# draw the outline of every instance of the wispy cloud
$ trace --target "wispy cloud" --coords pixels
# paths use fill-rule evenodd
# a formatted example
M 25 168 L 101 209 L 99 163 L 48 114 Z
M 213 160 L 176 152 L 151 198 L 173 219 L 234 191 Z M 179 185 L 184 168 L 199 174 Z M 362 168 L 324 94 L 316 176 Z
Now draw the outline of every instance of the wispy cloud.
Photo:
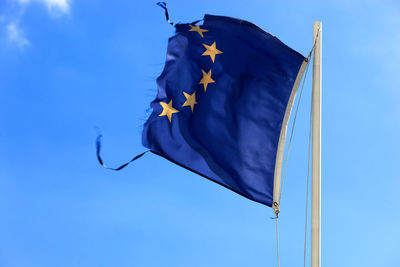
M 70 5 L 72 0 L 13 0 L 14 4 L 9 5 L 7 13 L 0 14 L 0 27 L 5 25 L 6 29 L 6 37 L 10 43 L 15 45 L 23 50 L 26 47 L 30 45 L 30 43 L 28 39 L 25 35 L 23 30 L 20 26 L 20 21 L 23 20 L 25 12 L 28 12 L 28 7 L 34 4 L 43 6 L 47 8 L 49 14 L 53 17 L 57 17 L 69 14 L 70 10 Z
M 7 27 L 7 32 L 8 40 L 12 43 L 16 44 L 20 49 L 24 49 L 25 47 L 30 45 L 29 41 L 28 41 L 24 35 L 23 31 L 20 29 L 16 23 L 9 23 Z
M 69 13 L 69 2 L 66 0 L 41 0 L 46 4 L 50 11 L 55 9 L 64 13 Z
M 68 14 L 70 9 L 70 1 L 68 0 L 18 0 L 19 3 L 23 5 L 25 5 L 35 2 L 43 4 L 48 8 L 49 12 L 54 12 L 64 14 Z

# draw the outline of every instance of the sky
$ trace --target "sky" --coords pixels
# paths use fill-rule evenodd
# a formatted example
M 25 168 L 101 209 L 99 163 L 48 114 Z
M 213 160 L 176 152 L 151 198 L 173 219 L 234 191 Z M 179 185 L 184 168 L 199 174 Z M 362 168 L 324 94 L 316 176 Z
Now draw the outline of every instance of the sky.
M 173 28 L 165 21 L 163 10 L 152 1 L 58 0 L 1 0 L 0 8 L 0 267 L 87 266 L 277 266 L 276 232 L 272 209 L 244 198 L 220 186 L 152 154 L 147 154 L 122 171 L 114 172 L 101 168 L 95 156 L 95 139 L 99 128 L 103 134 L 103 159 L 109 166 L 118 166 L 146 149 L 141 145 L 141 132 L 151 102 L 156 96 L 156 79 L 163 69 L 168 38 L 174 34 Z M 312 48 L 312 24 L 316 19 L 323 23 L 322 48 L 322 266 L 398 266 L 399 214 L 400 162 L 399 121 L 400 77 L 398 73 L 400 58 L 400 2 L 387 0 L 285 1 L 250 0 L 244 1 L 186 1 L 170 0 L 168 4 L 171 20 L 175 22 L 191 22 L 209 14 L 230 16 L 252 21 L 304 55 Z M 308 73 L 301 101 L 284 184 L 279 222 L 280 266 L 301 266 L 303 262 L 309 117 L 312 73 Z M 310 262 L 308 249 L 307 267 Z

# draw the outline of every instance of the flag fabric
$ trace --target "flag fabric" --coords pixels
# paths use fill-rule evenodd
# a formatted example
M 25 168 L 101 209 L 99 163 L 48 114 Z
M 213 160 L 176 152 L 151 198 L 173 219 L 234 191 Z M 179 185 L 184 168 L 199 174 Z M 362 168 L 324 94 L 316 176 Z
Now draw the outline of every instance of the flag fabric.
M 169 39 L 165 67 L 161 74 L 157 79 L 158 92 L 156 98 L 151 104 L 152 112 L 144 126 L 142 138 L 143 145 L 155 153 L 187 169 L 226 187 L 243 196 L 272 207 L 275 164 L 278 144 L 284 115 L 295 80 L 301 65 L 305 58 L 300 54 L 287 46 L 278 39 L 250 22 L 228 17 L 205 15 L 203 25 L 191 24 L 175 24 L 176 34 Z

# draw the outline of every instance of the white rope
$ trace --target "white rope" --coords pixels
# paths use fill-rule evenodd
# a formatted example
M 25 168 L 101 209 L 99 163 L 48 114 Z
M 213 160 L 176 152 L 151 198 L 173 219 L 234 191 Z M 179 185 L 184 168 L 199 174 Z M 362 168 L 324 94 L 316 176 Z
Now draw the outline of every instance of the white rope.
M 286 176 L 288 159 L 294 131 L 296 121 L 299 107 L 308 71 L 309 64 L 311 56 L 315 46 L 315 42 L 313 47 L 309 54 L 307 58 L 307 64 L 300 92 L 292 125 L 290 137 L 284 165 L 284 170 L 282 178 L 282 183 L 281 183 L 279 200 L 281 200 L 282 192 L 283 187 Z M 310 155 L 311 133 L 311 117 L 310 120 L 309 143 L 308 154 L 307 186 L 306 209 L 305 230 L 304 253 L 304 267 L 306 263 L 306 241 L 307 231 L 308 199 L 309 177 Z M 278 220 L 278 216 L 274 219 L 276 219 L 276 225 L 277 247 L 277 257 L 278 267 L 280 267 L 279 246 L 279 241 Z M 312 116 L 312 109 L 309 114 Z
M 299 97 L 297 104 L 295 113 L 291 130 L 291 133 L 288 145 L 288 147 L 285 160 L 283 177 L 281 186 L 280 191 L 280 197 L 281 199 L 283 185 L 286 175 L 288 158 L 292 140 L 294 131 L 295 124 L 297 116 L 303 90 L 308 71 L 309 63 L 309 58 L 310 60 L 312 49 L 311 51 L 306 60 L 307 60 L 307 64 L 304 77 L 303 76 L 303 81 Z M 279 241 L 278 220 L 278 216 L 276 216 L 276 227 L 277 247 L 277 257 L 278 267 L 280 267 L 279 246 Z
M 277 244 L 277 259 L 278 267 L 280 267 L 280 263 L 279 250 L 279 238 L 278 223 L 278 217 L 274 218 L 276 219 L 276 228 Z
M 305 224 L 304 245 L 304 267 L 306 267 L 307 246 L 307 238 L 308 218 L 308 211 L 309 191 L 310 170 L 311 149 L 312 128 L 313 119 L 313 106 L 311 101 L 309 127 L 308 151 L 307 174 L 306 189 L 306 193 L 305 214 Z M 315 47 L 317 39 L 319 35 L 320 29 L 318 28 L 315 40 L 313 46 L 313 47 L 308 56 L 309 60 L 310 59 Z
M 308 215 L 308 210 L 309 190 L 309 182 L 310 168 L 311 148 L 312 127 L 312 121 L 313 109 L 312 104 L 311 102 L 310 115 L 309 131 L 308 150 L 308 154 L 307 173 L 306 192 L 306 196 L 305 213 L 305 226 L 304 245 L 304 267 L 306 266 L 306 259 L 307 249 L 306 251 L 307 243 L 307 235 Z

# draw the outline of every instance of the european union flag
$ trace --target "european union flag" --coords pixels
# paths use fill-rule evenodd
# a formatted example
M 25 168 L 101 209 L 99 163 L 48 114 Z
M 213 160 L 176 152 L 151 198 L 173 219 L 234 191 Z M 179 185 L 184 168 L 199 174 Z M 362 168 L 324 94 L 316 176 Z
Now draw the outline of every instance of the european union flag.
M 189 24 L 175 24 L 176 33 L 169 41 L 165 68 L 157 80 L 158 92 L 156 99 L 151 103 L 152 113 L 145 124 L 142 138 L 143 144 L 153 152 L 179 165 L 230 189 L 252 200 L 271 206 L 273 202 L 274 180 L 278 147 L 282 133 L 286 133 L 287 119 L 290 112 L 293 88 L 301 66 L 305 59 L 302 55 L 291 49 L 275 37 L 249 22 L 228 17 L 205 15 L 203 25 Z

